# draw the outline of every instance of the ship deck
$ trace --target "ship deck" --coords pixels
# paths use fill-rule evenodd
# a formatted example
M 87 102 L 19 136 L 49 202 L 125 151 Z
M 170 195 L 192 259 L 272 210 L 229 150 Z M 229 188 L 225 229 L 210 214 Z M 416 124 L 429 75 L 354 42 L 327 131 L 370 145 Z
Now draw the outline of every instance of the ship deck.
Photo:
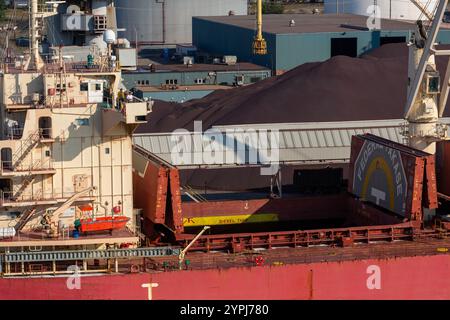
M 201 253 L 203 252 L 191 252 L 186 255 L 186 258 L 189 262 L 187 269 L 194 270 L 214 269 L 218 268 L 247 267 L 257 266 L 256 261 L 258 257 L 263 257 L 263 263 L 259 265 L 279 266 L 287 264 L 303 264 L 337 262 L 364 260 L 390 259 L 419 256 L 448 255 L 450 251 L 450 239 L 439 239 L 431 238 L 412 241 L 400 241 L 381 243 L 361 244 L 348 247 L 330 247 L 326 246 L 287 248 L 276 248 L 264 250 L 255 250 L 234 254 L 219 252 Z M 162 257 L 153 259 L 156 262 L 154 271 L 162 271 L 178 270 L 178 262 L 177 257 Z M 166 268 L 164 268 L 164 262 L 166 262 Z M 126 272 L 125 268 L 120 271 Z M 152 271 L 147 269 L 147 272 Z
M 21 232 L 17 235 L 8 239 L 4 239 L 0 241 L 0 248 L 26 247 L 33 246 L 40 247 L 63 246 L 92 245 L 97 245 L 108 244 L 112 245 L 117 244 L 130 243 L 137 244 L 139 240 L 131 231 L 124 229 L 120 230 L 115 230 L 111 233 L 101 233 L 85 235 L 80 235 L 79 239 L 67 235 L 63 236 L 61 235 L 57 238 L 48 238 L 43 232 Z

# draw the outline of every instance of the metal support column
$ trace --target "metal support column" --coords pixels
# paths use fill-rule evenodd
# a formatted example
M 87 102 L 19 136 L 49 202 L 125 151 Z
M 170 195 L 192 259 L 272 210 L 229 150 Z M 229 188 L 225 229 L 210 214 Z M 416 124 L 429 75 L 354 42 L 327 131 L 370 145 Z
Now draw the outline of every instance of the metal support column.
M 282 182 L 281 167 L 280 167 L 275 175 L 271 176 L 270 183 L 270 191 L 271 195 L 269 195 L 273 198 L 282 198 Z M 275 189 L 276 186 L 276 191 Z

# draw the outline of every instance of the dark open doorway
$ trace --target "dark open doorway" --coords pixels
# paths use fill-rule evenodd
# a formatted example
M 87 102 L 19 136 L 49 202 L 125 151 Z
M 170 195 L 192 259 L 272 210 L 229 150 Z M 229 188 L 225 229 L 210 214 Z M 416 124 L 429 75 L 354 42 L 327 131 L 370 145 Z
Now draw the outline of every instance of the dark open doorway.
M 39 129 L 41 137 L 42 138 L 47 139 L 51 139 L 51 135 L 52 129 L 51 131 L 52 125 L 52 121 L 50 117 L 42 117 L 40 118 L 39 119 Z
M 405 43 L 406 41 L 406 37 L 400 37 L 402 36 L 394 37 L 390 37 L 386 36 L 384 37 L 380 37 L 380 46 L 382 46 L 386 44 L 395 43 Z
M 12 149 L 10 148 L 2 148 L 1 151 L 1 160 L 2 170 L 12 170 Z
M 339 55 L 342 55 L 352 57 L 357 57 L 357 38 L 332 38 L 331 41 L 331 57 Z

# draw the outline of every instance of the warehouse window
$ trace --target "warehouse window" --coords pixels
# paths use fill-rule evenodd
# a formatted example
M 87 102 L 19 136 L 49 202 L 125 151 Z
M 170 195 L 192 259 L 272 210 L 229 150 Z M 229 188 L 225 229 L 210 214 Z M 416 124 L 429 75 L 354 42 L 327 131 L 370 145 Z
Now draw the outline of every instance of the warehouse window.
M 197 84 L 204 84 L 204 79 L 198 78 L 194 80 L 194 83 Z
M 352 57 L 357 57 L 357 38 L 332 38 L 331 41 L 331 57 L 340 55 Z
M 171 85 L 177 84 L 178 83 L 177 79 L 168 79 L 167 81 L 166 79 L 166 84 Z

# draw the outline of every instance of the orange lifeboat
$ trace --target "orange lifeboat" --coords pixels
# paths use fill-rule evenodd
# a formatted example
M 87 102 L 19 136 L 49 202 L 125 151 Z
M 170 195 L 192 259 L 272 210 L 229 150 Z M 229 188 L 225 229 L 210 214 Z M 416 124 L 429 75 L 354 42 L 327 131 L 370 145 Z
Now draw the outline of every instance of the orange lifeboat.
M 86 219 L 81 219 L 80 222 L 81 223 L 80 228 L 80 232 L 109 231 L 116 230 L 124 228 L 126 224 L 130 219 L 130 218 L 123 216 L 111 216 L 107 217 L 99 217 L 94 220 L 92 218 Z

